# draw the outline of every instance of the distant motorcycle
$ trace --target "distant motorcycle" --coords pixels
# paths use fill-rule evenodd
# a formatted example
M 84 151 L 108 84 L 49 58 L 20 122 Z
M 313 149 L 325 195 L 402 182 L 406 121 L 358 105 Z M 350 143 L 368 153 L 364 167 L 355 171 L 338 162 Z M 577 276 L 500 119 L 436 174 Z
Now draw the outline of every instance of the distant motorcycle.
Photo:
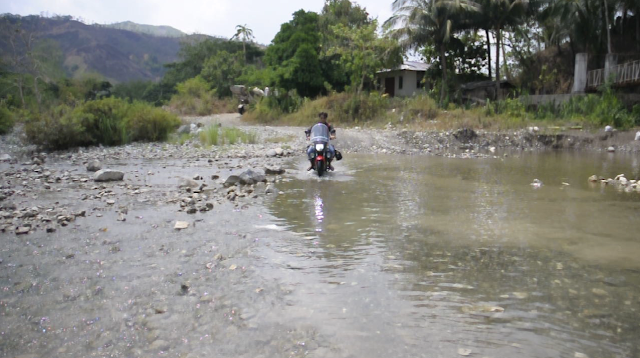
M 328 162 L 331 158 L 331 152 L 328 150 L 330 137 L 329 128 L 324 123 L 316 123 L 311 129 L 309 136 L 311 143 L 312 149 L 307 152 L 310 160 L 312 160 L 312 166 L 315 171 L 320 178 L 328 169 Z

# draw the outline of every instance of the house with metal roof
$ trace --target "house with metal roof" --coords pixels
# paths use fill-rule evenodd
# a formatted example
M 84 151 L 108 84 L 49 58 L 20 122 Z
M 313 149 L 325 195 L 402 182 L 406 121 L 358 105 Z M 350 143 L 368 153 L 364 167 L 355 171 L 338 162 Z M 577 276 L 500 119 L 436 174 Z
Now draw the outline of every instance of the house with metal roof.
M 397 96 L 404 97 L 413 95 L 417 92 L 425 87 L 425 81 L 423 81 L 426 72 L 430 65 L 425 63 L 412 61 L 406 61 L 398 67 L 391 69 L 386 69 L 376 72 L 376 76 L 379 86 L 384 89 L 384 93 L 392 97 Z

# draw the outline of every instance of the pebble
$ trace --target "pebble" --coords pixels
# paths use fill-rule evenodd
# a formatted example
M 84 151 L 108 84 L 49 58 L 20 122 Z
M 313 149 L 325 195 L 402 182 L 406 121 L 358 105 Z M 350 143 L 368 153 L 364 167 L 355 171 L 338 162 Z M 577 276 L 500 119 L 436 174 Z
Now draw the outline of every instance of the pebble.
M 27 234 L 30 232 L 30 228 L 28 227 L 17 227 L 15 231 L 16 235 L 20 235 Z
M 177 221 L 174 226 L 174 229 L 181 230 L 181 229 L 185 229 L 189 227 L 189 222 L 183 221 Z

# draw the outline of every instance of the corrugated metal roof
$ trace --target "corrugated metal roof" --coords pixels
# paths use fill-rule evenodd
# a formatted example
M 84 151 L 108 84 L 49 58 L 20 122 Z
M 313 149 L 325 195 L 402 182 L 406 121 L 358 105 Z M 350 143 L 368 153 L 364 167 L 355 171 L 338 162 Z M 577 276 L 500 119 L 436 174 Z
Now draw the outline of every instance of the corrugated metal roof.
M 413 61 L 407 61 L 395 68 L 391 69 L 384 69 L 377 72 L 378 73 L 382 73 L 386 72 L 402 70 L 411 71 L 426 71 L 430 66 L 431 65 L 425 63 Z

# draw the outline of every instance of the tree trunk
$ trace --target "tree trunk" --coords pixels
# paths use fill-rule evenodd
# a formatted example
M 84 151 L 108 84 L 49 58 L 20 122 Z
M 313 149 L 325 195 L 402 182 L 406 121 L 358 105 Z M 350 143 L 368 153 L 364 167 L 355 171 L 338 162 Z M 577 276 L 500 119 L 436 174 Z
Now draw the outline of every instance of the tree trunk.
M 637 48 L 639 52 L 640 50 L 640 6 L 637 6 L 634 16 L 636 21 L 636 30 Z
M 505 43 L 504 39 L 502 39 L 501 44 L 502 51 L 503 57 L 503 61 L 504 71 L 508 80 L 512 78 L 511 74 L 509 70 L 508 65 L 506 60 L 507 56 L 504 42 Z
M 446 55 L 445 46 L 443 42 L 441 45 L 440 43 L 440 58 L 442 73 L 442 83 L 441 87 L 440 106 L 444 106 L 444 101 L 446 97 L 447 88 L 447 76 L 446 59 Z
M 22 107 L 24 110 L 26 107 L 26 105 L 24 95 L 24 81 L 23 76 L 22 74 L 18 74 L 18 77 L 16 81 L 16 86 L 18 87 L 18 91 L 20 96 Z
M 34 89 L 34 94 L 35 94 L 38 107 L 38 111 L 40 111 L 41 107 L 41 101 L 42 97 L 38 86 L 38 76 L 34 76 L 34 85 L 33 83 Z
M 607 36 L 607 44 L 608 54 L 611 54 L 612 52 L 611 38 L 610 31 L 610 26 L 609 22 L 607 0 L 603 0 L 604 2 L 604 13 L 606 26 Z
M 499 25 L 496 29 L 496 62 L 495 73 L 496 77 L 495 84 L 495 100 L 500 100 L 500 52 L 501 34 L 501 30 Z
M 243 42 L 243 50 L 245 62 L 245 63 L 247 62 L 246 47 L 244 39 Z
M 487 44 L 487 48 L 488 66 L 488 74 L 490 81 L 492 78 L 491 57 L 491 51 L 490 47 L 491 47 L 490 41 L 489 30 L 485 28 L 485 32 Z

